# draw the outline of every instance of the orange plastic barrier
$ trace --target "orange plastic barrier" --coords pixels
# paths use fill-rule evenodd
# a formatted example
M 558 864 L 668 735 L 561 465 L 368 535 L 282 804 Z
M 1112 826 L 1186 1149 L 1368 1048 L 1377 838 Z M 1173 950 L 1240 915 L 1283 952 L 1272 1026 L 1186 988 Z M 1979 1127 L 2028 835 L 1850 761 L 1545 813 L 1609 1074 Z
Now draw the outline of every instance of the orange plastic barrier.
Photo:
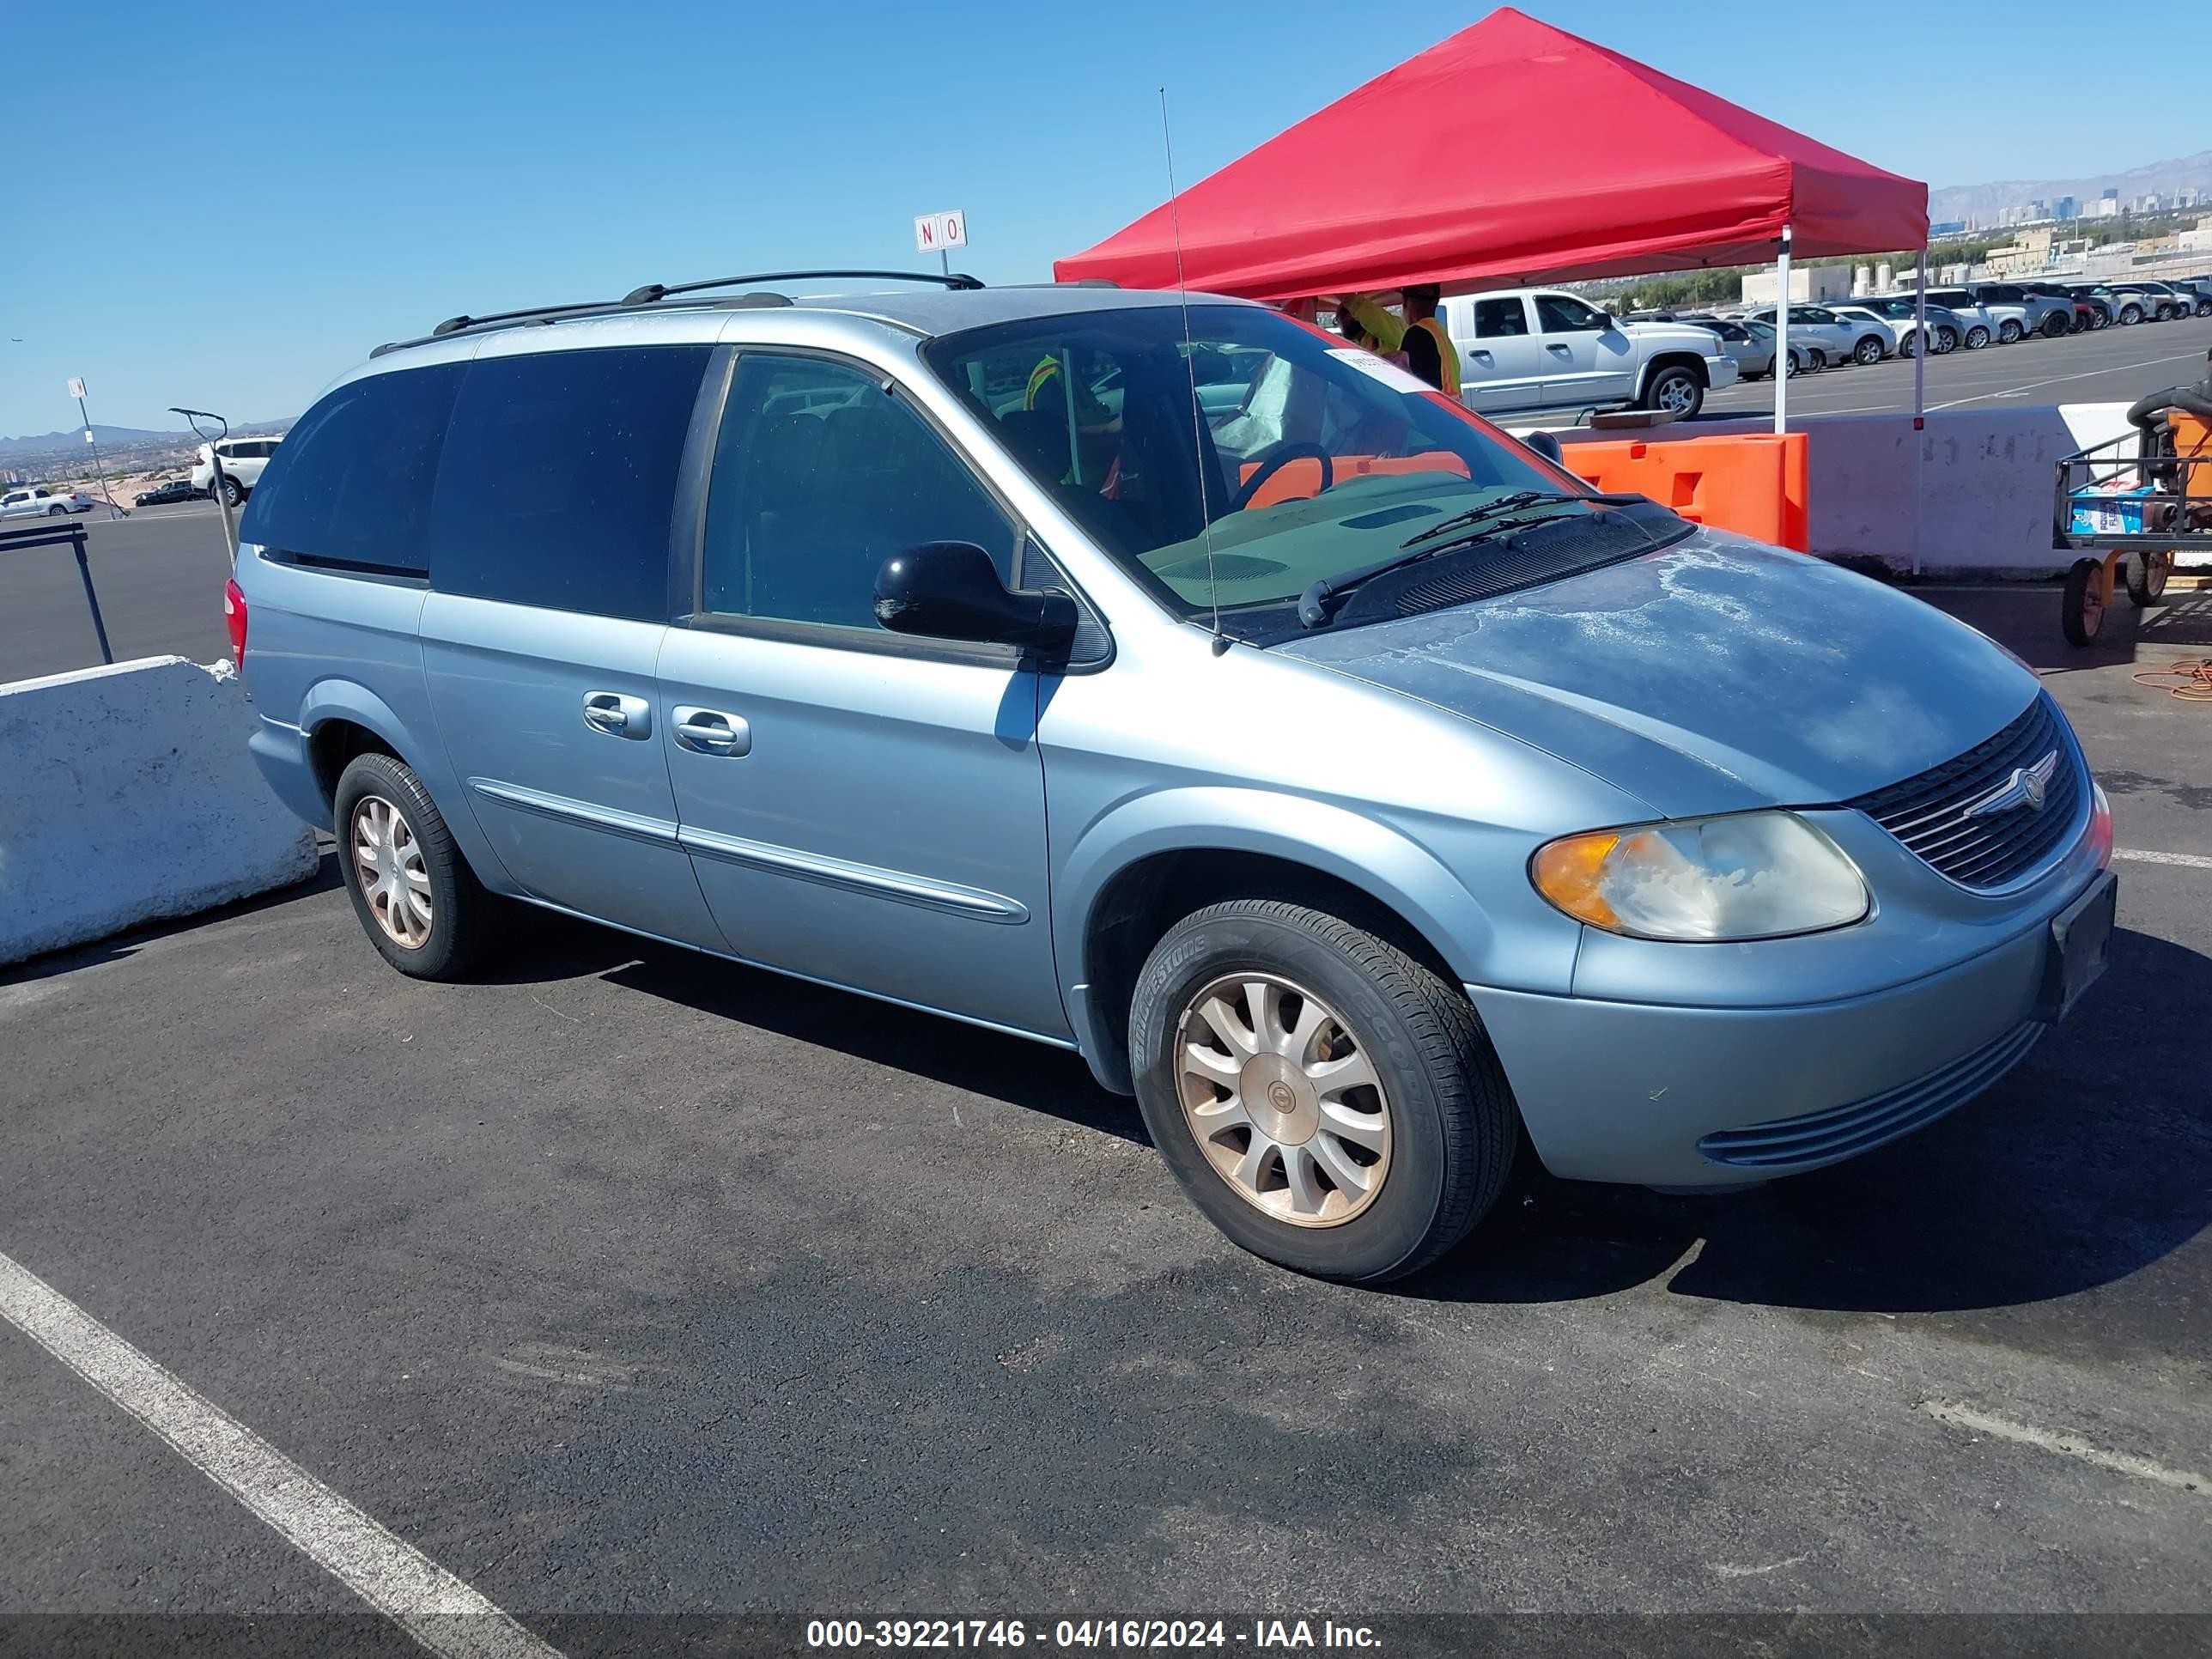
M 1694 522 L 1735 532 L 1763 542 L 1802 551 L 1808 550 L 1807 436 L 1803 433 L 1724 435 L 1675 440 L 1577 442 L 1564 446 L 1565 464 L 1570 471 L 1605 491 L 1643 494 Z
M 2174 435 L 2176 457 L 2196 459 L 2196 464 L 2183 470 L 2189 475 L 2183 493 L 2191 500 L 2212 498 L 2212 422 L 2180 410 L 2173 410 L 2166 416 Z

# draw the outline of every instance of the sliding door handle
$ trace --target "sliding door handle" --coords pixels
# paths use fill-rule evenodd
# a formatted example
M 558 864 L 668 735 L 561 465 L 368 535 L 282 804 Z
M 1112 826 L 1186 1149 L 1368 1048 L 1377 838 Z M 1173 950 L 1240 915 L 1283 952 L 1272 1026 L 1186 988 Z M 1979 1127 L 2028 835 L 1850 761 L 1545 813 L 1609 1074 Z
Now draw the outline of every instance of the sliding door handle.
M 740 716 L 693 706 L 678 705 L 672 712 L 678 745 L 696 752 L 720 756 L 741 757 L 750 752 L 750 740 L 749 723 Z

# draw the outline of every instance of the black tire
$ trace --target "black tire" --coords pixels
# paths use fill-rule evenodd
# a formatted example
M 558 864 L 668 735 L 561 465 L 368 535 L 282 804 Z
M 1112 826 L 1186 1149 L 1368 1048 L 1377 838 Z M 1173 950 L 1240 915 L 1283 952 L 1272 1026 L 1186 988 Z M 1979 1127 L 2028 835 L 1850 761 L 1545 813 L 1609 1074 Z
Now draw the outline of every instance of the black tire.
M 243 507 L 249 493 L 234 476 L 226 475 L 223 487 L 226 501 L 234 509 Z
M 1853 359 L 1861 366 L 1871 366 L 1882 361 L 1887 354 L 1882 341 L 1875 336 L 1869 335 L 1862 338 L 1854 348 Z
M 1642 405 L 1648 410 L 1669 409 L 1677 419 L 1692 419 L 1701 410 L 1705 388 L 1701 377 L 1692 370 L 1678 364 L 1663 368 L 1647 383 Z
M 1783 377 L 1795 379 L 1801 371 L 1798 356 L 1795 349 L 1788 353 L 1782 368 Z
M 460 978 L 480 958 L 492 927 L 495 897 L 482 886 L 454 843 L 441 815 L 411 769 L 389 755 L 374 751 L 358 756 L 343 769 L 334 793 L 333 815 L 341 873 L 364 932 L 389 964 L 411 977 L 440 981 Z M 369 796 L 386 801 L 403 816 L 424 865 L 431 915 L 426 939 L 411 949 L 397 942 L 374 914 L 355 853 L 355 813 Z
M 1936 331 L 1934 353 L 1937 356 L 1948 355 L 1959 347 L 1960 343 L 1958 332 L 1955 329 L 1946 326 L 1939 326 Z
M 2103 619 L 2103 605 L 2098 590 L 2101 562 L 2087 558 L 2077 561 L 2070 568 L 2065 580 L 2062 605 L 2062 627 L 2067 641 L 2077 647 L 2093 644 L 2100 631 Z
M 2161 603 L 2174 559 L 2172 551 L 2136 551 L 2127 556 L 2123 563 L 2123 575 L 2129 598 L 2140 609 Z
M 2089 325 L 2092 331 L 2100 331 L 2110 325 L 2112 320 L 2108 312 L 2102 309 L 2096 309 L 2092 312 Z
M 1829 364 L 1825 350 L 1817 347 L 1808 350 L 1806 363 L 1807 371 L 1814 374 L 1822 374 Z
M 2053 313 L 2046 318 L 2041 330 L 2046 339 L 2062 337 L 2072 331 L 2074 325 L 2073 313 Z
M 2000 325 L 1997 338 L 2000 344 L 2015 343 L 2021 339 L 2024 331 L 2021 323 L 2008 319 Z
M 2130 303 L 2123 306 L 2118 319 L 2121 326 L 2133 326 L 2142 321 L 2142 313 L 2139 305 Z
M 1978 350 L 1985 348 L 1990 343 L 1990 332 L 1987 326 L 1977 324 L 1969 327 L 1963 343 L 1966 349 Z
M 69 510 L 65 506 L 58 503 L 47 507 L 46 516 L 67 516 Z
M 1134 988 L 1129 1027 L 1132 1069 L 1140 1109 L 1154 1143 L 1193 1201 L 1235 1243 L 1264 1259 L 1319 1279 L 1376 1284 L 1414 1272 L 1457 1244 L 1492 1206 L 1503 1187 L 1518 1139 L 1517 1109 L 1492 1048 L 1464 994 L 1405 951 L 1342 919 L 1291 902 L 1243 898 L 1212 905 L 1178 921 L 1155 946 Z M 1268 1214 L 1209 1162 L 1185 1115 L 1177 1072 L 1182 1018 L 1197 994 L 1218 978 L 1261 972 L 1302 988 L 1336 1011 L 1375 1068 L 1389 1112 L 1390 1157 L 1387 1173 L 1366 1206 L 1334 1226 L 1298 1225 Z

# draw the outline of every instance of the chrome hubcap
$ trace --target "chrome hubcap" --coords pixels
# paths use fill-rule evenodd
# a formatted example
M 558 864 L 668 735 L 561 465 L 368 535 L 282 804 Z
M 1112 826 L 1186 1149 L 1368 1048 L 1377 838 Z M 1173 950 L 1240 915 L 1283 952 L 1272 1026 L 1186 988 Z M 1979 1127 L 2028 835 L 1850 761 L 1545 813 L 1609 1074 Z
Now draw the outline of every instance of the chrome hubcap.
M 1389 1169 L 1391 1139 L 1389 1106 L 1364 1046 L 1336 1012 L 1301 988 L 1274 975 L 1248 972 L 1215 981 L 1194 997 L 1179 1022 L 1177 1037 L 1179 1095 L 1188 1126 L 1212 1169 L 1245 1200 L 1278 1220 L 1312 1228 L 1338 1225 L 1361 1213 L 1378 1193 Z
M 1678 380 L 1670 382 L 1662 388 L 1658 401 L 1662 408 L 1669 412 L 1679 413 L 1686 411 L 1692 401 L 1692 389 L 1688 384 Z
M 351 825 L 353 855 L 360 886 L 372 914 L 387 937 L 404 949 L 418 949 L 428 940 L 433 921 L 429 876 L 420 847 L 404 815 L 392 803 L 380 796 L 364 796 L 354 811 Z

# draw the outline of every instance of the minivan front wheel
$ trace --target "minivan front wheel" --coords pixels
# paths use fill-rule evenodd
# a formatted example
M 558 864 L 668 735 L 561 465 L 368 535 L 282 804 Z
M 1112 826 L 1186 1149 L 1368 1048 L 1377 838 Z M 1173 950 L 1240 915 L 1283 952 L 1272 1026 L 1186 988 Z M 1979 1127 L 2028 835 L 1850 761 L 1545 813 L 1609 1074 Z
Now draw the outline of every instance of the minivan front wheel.
M 372 751 L 356 757 L 340 776 L 333 803 L 342 874 L 359 920 L 373 945 L 391 965 L 411 977 L 451 980 L 465 973 L 480 951 L 492 901 L 466 865 L 436 807 L 411 769 L 391 756 Z
M 1336 916 L 1287 901 L 1236 900 L 1204 908 L 1175 925 L 1154 949 L 1136 983 L 1130 1015 L 1131 1067 L 1149 1133 L 1189 1197 L 1237 1244 L 1298 1272 L 1347 1282 L 1385 1281 L 1419 1269 L 1459 1242 L 1494 1202 L 1509 1168 L 1517 1129 L 1510 1090 L 1473 1009 L 1460 991 L 1395 945 Z

